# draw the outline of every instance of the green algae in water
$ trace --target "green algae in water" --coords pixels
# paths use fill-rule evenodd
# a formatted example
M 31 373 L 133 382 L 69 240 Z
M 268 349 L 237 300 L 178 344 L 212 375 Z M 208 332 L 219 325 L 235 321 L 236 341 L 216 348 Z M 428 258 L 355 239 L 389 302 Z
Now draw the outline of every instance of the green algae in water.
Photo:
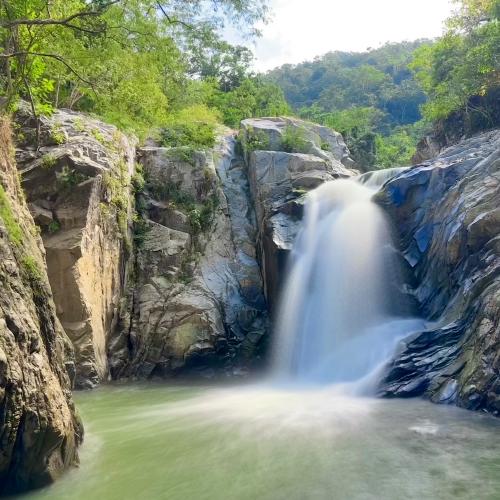
M 86 426 L 86 439 L 81 451 L 81 465 L 50 487 L 23 497 L 30 500 L 147 499 L 189 500 L 372 499 L 500 499 L 500 420 L 450 407 L 437 406 L 418 400 L 390 401 L 343 397 L 328 389 L 292 391 L 256 386 L 230 388 L 147 386 L 104 386 L 96 391 L 77 394 L 76 399 Z

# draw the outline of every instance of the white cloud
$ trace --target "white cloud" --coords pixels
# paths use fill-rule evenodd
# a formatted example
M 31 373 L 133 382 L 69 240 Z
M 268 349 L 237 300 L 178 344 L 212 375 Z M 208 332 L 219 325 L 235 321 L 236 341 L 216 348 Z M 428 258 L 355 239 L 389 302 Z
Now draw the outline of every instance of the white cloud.
M 363 51 L 370 47 L 377 47 L 388 41 L 413 40 L 419 38 L 432 38 L 440 35 L 443 28 L 443 22 L 452 11 L 452 0 L 270 0 L 273 15 L 271 22 L 262 28 L 263 37 L 252 47 L 256 55 L 256 70 L 267 70 L 284 63 L 298 63 L 333 50 L 352 51 Z

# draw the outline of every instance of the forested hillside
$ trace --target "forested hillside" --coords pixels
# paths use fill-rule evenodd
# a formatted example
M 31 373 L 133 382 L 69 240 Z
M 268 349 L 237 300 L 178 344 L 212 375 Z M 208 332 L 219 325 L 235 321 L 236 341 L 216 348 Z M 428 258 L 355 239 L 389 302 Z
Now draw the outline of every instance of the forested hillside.
M 385 166 L 409 162 L 422 127 L 414 126 L 421 118 L 420 106 L 426 101 L 426 94 L 408 66 L 416 49 L 422 45 L 422 41 L 391 44 L 362 53 L 331 52 L 310 62 L 305 62 L 296 66 L 286 65 L 269 72 L 267 76 L 271 82 L 278 84 L 283 89 L 286 98 L 296 112 L 303 117 L 331 126 L 344 134 L 358 163 L 367 167 L 374 164 Z
M 409 163 L 419 139 L 436 126 L 442 130 L 440 141 L 444 145 L 448 139 L 493 126 L 499 122 L 499 0 L 457 0 L 458 12 L 449 20 L 446 35 L 434 42 L 421 41 L 394 43 L 362 53 L 331 52 L 312 61 L 293 66 L 285 65 L 259 77 L 250 71 L 253 55 L 247 47 L 230 45 L 222 38 L 223 28 L 229 22 L 243 34 L 257 35 L 256 24 L 268 18 L 267 2 L 263 0 L 166 1 L 146 0 L 74 0 L 68 1 L 28 0 L 21 2 L 9 0 L 0 3 L 0 92 L 0 111 L 14 111 L 21 97 L 30 102 L 35 115 L 49 114 L 59 107 L 92 113 L 143 139 L 152 135 L 170 146 L 209 147 L 213 145 L 216 125 L 221 122 L 236 129 L 243 118 L 293 114 L 332 127 L 343 134 L 359 166 L 364 168 L 396 166 Z
M 456 0 L 457 12 L 448 20 L 446 34 L 438 40 L 393 43 L 361 53 L 331 52 L 312 61 L 296 65 L 285 65 L 268 73 L 267 80 L 280 86 L 288 101 L 298 115 L 332 127 L 344 135 L 360 167 L 387 167 L 408 164 L 414 152 L 417 141 L 434 127 L 439 133 L 441 145 L 445 145 L 452 136 L 456 139 L 474 132 L 496 126 L 500 123 L 499 88 L 500 51 L 499 0 Z
M 448 31 L 433 46 L 424 45 L 417 50 L 413 61 L 410 66 L 428 96 L 428 101 L 422 108 L 424 117 L 434 124 L 433 139 L 440 147 L 482 130 L 489 129 L 500 126 L 500 0 L 456 0 L 458 11 L 448 21 Z

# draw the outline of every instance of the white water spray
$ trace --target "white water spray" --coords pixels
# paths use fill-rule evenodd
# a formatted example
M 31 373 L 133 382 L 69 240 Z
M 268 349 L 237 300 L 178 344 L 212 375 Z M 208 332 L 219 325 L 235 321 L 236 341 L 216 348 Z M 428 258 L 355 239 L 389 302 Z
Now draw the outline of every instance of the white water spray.
M 380 371 L 392 355 L 400 339 L 421 328 L 423 321 L 405 317 L 408 308 L 403 294 L 397 291 L 399 277 L 397 261 L 388 224 L 382 210 L 372 200 L 373 195 L 391 173 L 376 179 L 372 176 L 357 180 L 338 180 L 326 183 L 310 193 L 306 204 L 304 224 L 295 244 L 278 316 L 274 360 L 275 374 L 285 380 L 303 383 L 336 383 L 349 387 L 349 392 L 368 393 L 374 390 Z

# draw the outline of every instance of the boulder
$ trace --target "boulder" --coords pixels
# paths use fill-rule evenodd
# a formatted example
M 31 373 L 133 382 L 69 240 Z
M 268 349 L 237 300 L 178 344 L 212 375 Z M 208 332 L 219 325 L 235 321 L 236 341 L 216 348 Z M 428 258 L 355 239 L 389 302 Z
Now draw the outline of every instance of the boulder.
M 293 119 L 255 119 L 242 121 L 243 144 L 248 143 L 253 134 L 261 134 L 260 139 L 264 145 L 277 149 L 281 147 L 281 137 L 287 127 L 302 127 L 310 133 L 309 149 L 312 153 L 304 153 L 267 150 L 247 150 L 248 176 L 257 219 L 258 235 L 257 239 L 259 259 L 263 273 L 266 297 L 271 309 L 275 307 L 278 294 L 283 278 L 286 274 L 286 264 L 287 258 L 299 229 L 305 193 L 325 182 L 342 177 L 351 177 L 355 172 L 345 167 L 339 160 L 349 164 L 347 150 L 340 134 L 324 127 Z M 330 143 L 330 150 L 326 152 L 317 145 L 319 138 Z M 268 137 L 268 141 L 261 138 Z
M 247 152 L 256 150 L 283 151 L 310 154 L 326 160 L 333 160 L 340 162 L 349 167 L 353 167 L 354 163 L 350 156 L 349 151 L 341 135 L 337 132 L 327 127 L 295 118 L 287 117 L 275 117 L 271 118 L 254 118 L 243 120 L 241 124 L 241 143 Z

